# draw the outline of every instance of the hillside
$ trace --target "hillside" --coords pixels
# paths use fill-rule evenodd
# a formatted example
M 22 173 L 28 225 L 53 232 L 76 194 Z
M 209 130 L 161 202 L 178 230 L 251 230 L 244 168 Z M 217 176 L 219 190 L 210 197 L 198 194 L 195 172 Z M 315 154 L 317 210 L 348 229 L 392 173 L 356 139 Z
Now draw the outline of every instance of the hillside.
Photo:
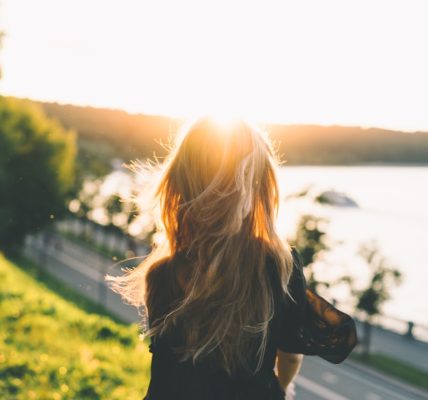
M 52 285 L 57 288 L 59 284 L 51 281 L 32 265 L 22 262 L 20 267 L 9 261 L 0 254 L 0 399 L 5 400 L 58 399 L 67 400 L 78 399 L 141 400 L 147 388 L 149 377 L 150 354 L 145 343 L 138 340 L 138 327 L 123 325 L 114 321 L 108 317 L 92 313 L 83 300 L 78 301 L 79 306 L 61 297 L 50 289 Z
M 290 165 L 345 165 L 375 163 L 400 163 L 413 164 L 428 163 L 428 133 L 424 132 L 408 133 L 375 128 L 365 129 L 357 127 L 302 125 L 265 125 L 271 137 L 277 144 L 283 159 Z M 140 114 L 136 115 L 129 114 L 124 111 L 48 103 L 40 103 L 47 114 L 57 119 L 68 128 L 74 128 L 78 133 L 81 152 L 88 159 L 106 160 L 115 157 L 121 157 L 126 160 L 137 158 L 152 157 L 154 152 L 161 157 L 167 153 L 160 143 L 167 143 L 169 137 L 175 133 L 182 121 L 161 116 L 153 116 Z

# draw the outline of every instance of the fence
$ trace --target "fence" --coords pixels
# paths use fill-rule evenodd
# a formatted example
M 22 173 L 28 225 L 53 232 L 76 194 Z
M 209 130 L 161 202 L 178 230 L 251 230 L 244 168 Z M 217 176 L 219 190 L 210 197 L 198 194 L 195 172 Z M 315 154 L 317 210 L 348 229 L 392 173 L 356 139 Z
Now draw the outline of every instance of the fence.
M 24 249 L 24 255 L 35 262 L 50 274 L 94 302 L 101 305 L 118 318 L 126 322 L 134 322 L 141 321 L 142 316 L 138 313 L 136 308 L 123 303 L 122 299 L 107 286 L 105 279 L 106 274 L 116 275 L 120 273 L 123 263 L 119 264 L 93 250 L 84 248 L 74 242 L 55 233 L 43 234 L 26 237 Z M 129 261 L 126 266 L 132 266 Z
M 109 226 L 103 226 L 87 219 L 70 218 L 56 222 L 54 230 L 71 239 L 75 239 L 92 248 L 101 252 L 105 255 L 115 255 L 124 258 L 139 254 L 146 254 L 148 250 L 148 246 L 142 240 L 137 240 L 133 237 L 125 234 L 117 228 Z

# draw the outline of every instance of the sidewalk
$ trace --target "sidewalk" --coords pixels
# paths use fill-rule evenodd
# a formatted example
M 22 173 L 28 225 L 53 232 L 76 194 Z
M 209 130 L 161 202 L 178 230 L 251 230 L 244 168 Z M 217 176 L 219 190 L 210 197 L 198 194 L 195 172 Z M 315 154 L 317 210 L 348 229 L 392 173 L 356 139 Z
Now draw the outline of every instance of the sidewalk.
M 370 352 L 375 353 L 381 353 L 413 366 L 424 371 L 428 371 L 428 343 L 422 342 L 388 330 L 374 326 L 372 327 Z M 357 321 L 356 322 L 358 337 L 363 339 L 363 326 L 361 322 Z

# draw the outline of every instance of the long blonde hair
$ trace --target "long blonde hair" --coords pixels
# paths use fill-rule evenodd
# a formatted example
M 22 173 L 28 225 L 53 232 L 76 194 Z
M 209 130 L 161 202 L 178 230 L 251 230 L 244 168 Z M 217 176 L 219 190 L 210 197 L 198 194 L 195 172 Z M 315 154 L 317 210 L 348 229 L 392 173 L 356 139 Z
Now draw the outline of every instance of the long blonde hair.
M 185 337 L 185 346 L 181 348 L 182 360 L 191 359 L 195 362 L 199 358 L 216 350 L 223 368 L 230 376 L 241 366 L 248 368 L 247 355 L 255 337 L 259 339 L 256 371 L 260 369 L 266 348 L 269 322 L 273 316 L 274 308 L 272 292 L 266 270 L 266 257 L 272 257 L 285 293 L 292 268 L 292 258 L 289 246 L 281 240 L 276 230 L 275 221 L 279 204 L 278 185 L 276 175 L 277 160 L 269 140 L 262 132 L 245 122 L 239 121 L 225 125 L 205 116 L 191 125 L 179 140 L 163 166 L 164 170 L 156 192 L 166 239 L 164 245 L 159 246 L 135 269 L 120 277 L 109 277 L 113 289 L 122 295 L 125 300 L 137 306 L 147 306 L 149 316 L 163 287 L 154 287 L 155 281 L 151 278 L 161 266 L 170 260 L 170 268 L 180 268 L 179 263 L 172 262 L 178 254 L 186 254 L 187 272 L 183 298 L 164 314 L 152 321 L 146 336 L 161 335 L 172 330 L 179 325 Z

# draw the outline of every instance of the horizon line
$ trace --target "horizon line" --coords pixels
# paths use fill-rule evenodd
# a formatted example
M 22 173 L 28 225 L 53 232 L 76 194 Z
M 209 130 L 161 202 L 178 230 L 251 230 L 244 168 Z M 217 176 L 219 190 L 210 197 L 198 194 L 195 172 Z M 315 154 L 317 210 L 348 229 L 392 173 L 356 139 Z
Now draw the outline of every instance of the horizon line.
M 4 94 L 0 93 L 0 96 L 8 97 L 23 100 L 40 103 L 45 103 L 56 104 L 60 106 L 68 106 L 84 108 L 89 108 L 101 110 L 123 112 L 131 116 L 139 116 L 156 117 L 186 121 L 193 118 L 188 116 L 167 114 L 154 112 L 148 113 L 141 111 L 133 111 L 117 106 L 98 105 L 83 103 L 77 103 L 65 101 L 49 99 L 39 99 L 27 97 L 22 97 L 11 94 Z M 311 122 L 296 122 L 274 121 L 255 121 L 255 123 L 259 125 L 290 126 L 301 126 L 324 127 L 326 128 L 331 127 L 356 128 L 367 130 L 373 129 L 382 130 L 393 132 L 413 134 L 422 133 L 428 133 L 428 130 L 419 129 L 415 130 L 408 130 L 376 125 L 352 124 L 331 123 Z

